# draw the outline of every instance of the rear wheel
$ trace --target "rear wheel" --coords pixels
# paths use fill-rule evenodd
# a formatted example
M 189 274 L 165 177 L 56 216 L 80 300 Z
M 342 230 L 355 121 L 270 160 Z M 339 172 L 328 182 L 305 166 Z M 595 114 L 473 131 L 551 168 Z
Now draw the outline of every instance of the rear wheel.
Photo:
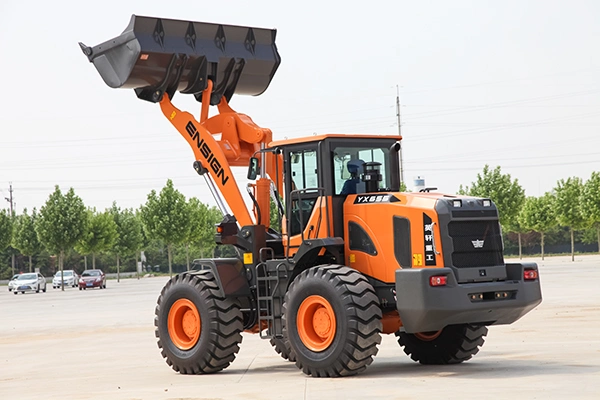
M 399 344 L 403 347 L 405 353 L 410 356 L 412 360 L 425 364 L 454 364 L 469 360 L 474 355 L 479 351 L 479 347 L 484 344 L 484 336 L 486 336 L 488 331 L 487 327 L 467 324 L 451 325 L 439 331 L 435 332 L 427 332 L 411 334 L 403 332 L 397 332 L 398 340 Z
M 345 266 L 331 265 L 310 268 L 299 275 L 290 286 L 284 302 L 284 337 L 288 337 L 291 351 L 296 356 L 296 366 L 306 374 L 318 377 L 330 377 L 354 375 L 364 371 L 378 351 L 377 346 L 381 341 L 381 311 L 378 299 L 371 285 L 359 272 Z
M 211 272 L 205 271 L 180 274 L 171 279 L 164 287 L 159 297 L 155 312 L 156 335 L 162 355 L 173 369 L 183 374 L 213 373 L 227 368 L 235 358 L 242 340 L 243 320 L 239 306 L 230 299 L 219 296 L 217 283 Z
M 296 362 L 296 357 L 292 350 L 288 338 L 271 338 L 270 343 L 278 354 L 284 359 L 292 362 Z

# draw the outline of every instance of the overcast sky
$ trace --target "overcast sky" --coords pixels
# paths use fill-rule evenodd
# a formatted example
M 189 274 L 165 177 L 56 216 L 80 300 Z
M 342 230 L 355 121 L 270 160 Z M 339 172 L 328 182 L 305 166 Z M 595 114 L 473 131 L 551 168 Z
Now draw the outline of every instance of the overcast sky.
M 160 190 L 169 177 L 183 194 L 214 205 L 203 180 L 192 170 L 193 152 L 154 104 L 139 100 L 132 90 L 108 88 L 78 47 L 79 40 L 92 46 L 121 34 L 132 14 L 278 29 L 276 42 L 283 61 L 268 90 L 259 97 L 233 96 L 231 107 L 252 117 L 258 125 L 272 129 L 275 140 L 321 133 L 397 133 L 395 102 L 397 84 L 400 89 L 405 178 L 409 183 L 418 175 L 425 176 L 426 184 L 454 194 L 461 184 L 471 184 L 487 162 L 518 179 L 528 195 L 537 196 L 552 189 L 559 179 L 577 176 L 586 180 L 593 171 L 600 171 L 600 4 L 595 0 L 546 1 L 309 1 L 202 1 L 106 0 L 96 3 L 67 1 L 12 1 L 0 1 L 0 176 L 0 208 L 7 208 L 8 186 L 12 182 L 17 210 L 42 206 L 57 183 L 65 191 L 71 186 L 87 205 L 103 210 L 115 200 L 119 206 L 138 208 L 152 189 Z M 174 105 L 198 115 L 199 106 L 190 95 L 177 94 Z

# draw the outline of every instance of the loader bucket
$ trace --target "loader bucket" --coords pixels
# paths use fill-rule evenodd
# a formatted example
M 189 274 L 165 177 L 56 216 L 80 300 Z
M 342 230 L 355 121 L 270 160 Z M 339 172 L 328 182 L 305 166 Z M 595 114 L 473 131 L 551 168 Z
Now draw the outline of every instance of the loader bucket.
M 233 94 L 258 95 L 267 89 L 280 63 L 280 58 L 275 44 L 276 30 L 148 17 L 132 15 L 130 23 L 121 35 L 93 47 L 79 43 L 83 52 L 94 65 L 107 85 L 113 88 L 133 88 L 140 99 L 158 103 L 165 92 L 172 98 L 176 91 L 194 95 L 199 102 L 202 92 L 207 86 L 208 78 L 214 82 L 210 101 L 212 105 L 218 104 L 223 95 L 229 101 Z

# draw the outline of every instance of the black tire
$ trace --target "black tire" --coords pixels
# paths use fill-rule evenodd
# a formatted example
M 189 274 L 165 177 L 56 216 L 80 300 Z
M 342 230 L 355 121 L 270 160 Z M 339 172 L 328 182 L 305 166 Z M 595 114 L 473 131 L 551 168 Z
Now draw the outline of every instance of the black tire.
M 234 360 L 239 350 L 239 345 L 242 341 L 243 320 L 241 311 L 238 305 L 231 300 L 220 296 L 215 279 L 210 271 L 198 271 L 190 273 L 183 273 L 172 278 L 164 287 L 158 299 L 155 311 L 155 331 L 161 353 L 168 363 L 174 370 L 183 374 L 215 373 L 228 367 Z M 184 349 L 174 343 L 168 328 L 168 320 L 171 309 L 178 300 L 190 301 L 190 305 L 195 307 L 201 322 L 200 332 L 196 342 L 191 341 L 190 348 Z
M 381 342 L 381 311 L 378 299 L 371 284 L 357 271 L 344 266 L 330 265 L 310 268 L 297 276 L 290 286 L 284 302 L 284 337 L 288 337 L 291 351 L 296 358 L 296 366 L 306 374 L 316 377 L 333 377 L 354 375 L 364 371 L 378 351 L 377 345 Z M 315 321 L 316 311 L 313 317 L 305 319 L 304 324 L 298 315 L 301 305 L 305 311 L 308 307 L 304 307 L 305 300 L 310 304 L 315 297 L 331 308 L 326 315 L 332 315 L 330 327 L 335 323 L 335 331 L 329 330 L 324 333 L 329 337 L 312 350 L 306 344 L 299 329 L 304 332 L 304 338 L 311 327 L 310 320 Z M 316 308 L 320 313 L 324 308 L 317 305 Z M 313 333 L 318 335 L 316 326 Z M 302 328 L 303 324 L 309 328 Z
M 41 290 L 45 293 L 47 288 L 46 287 L 45 285 L 44 288 Z
M 14 294 L 17 295 L 19 293 L 16 291 L 14 291 Z
M 411 359 L 422 364 L 432 365 L 455 364 L 468 360 L 479 351 L 479 347 L 484 344 L 484 336 L 486 336 L 488 331 L 487 327 L 467 324 L 451 325 L 444 328 L 441 332 L 435 333 L 431 332 L 424 334 L 410 334 L 403 332 L 395 332 L 398 337 L 398 343 L 402 346 L 405 353 L 411 357 Z
M 36 293 L 39 293 L 40 289 L 39 283 L 36 290 Z
M 271 338 L 270 343 L 278 354 L 285 360 L 292 362 L 296 362 L 296 358 L 295 354 L 292 350 L 288 339 L 282 338 Z
M 80 292 L 82 289 L 82 287 L 79 287 Z

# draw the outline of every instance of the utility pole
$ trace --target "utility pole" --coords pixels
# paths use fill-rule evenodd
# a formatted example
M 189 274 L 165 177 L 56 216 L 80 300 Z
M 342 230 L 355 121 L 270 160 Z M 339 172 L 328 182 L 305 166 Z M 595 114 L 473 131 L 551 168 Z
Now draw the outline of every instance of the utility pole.
M 10 215 L 13 216 L 13 195 L 12 197 L 13 191 L 12 186 L 12 182 L 9 182 L 9 197 L 5 197 L 5 200 L 9 202 L 10 204 Z
M 400 86 L 396 85 L 397 92 L 396 103 L 397 118 L 398 132 L 399 136 L 401 136 L 401 123 L 400 106 L 399 91 L 399 87 Z M 399 157 L 400 171 L 400 182 L 403 183 L 404 181 L 403 157 L 402 150 L 402 142 L 400 141 Z
M 5 197 L 5 198 L 10 204 L 10 215 L 11 219 L 14 217 L 13 196 L 12 182 L 9 182 L 9 197 Z M 16 274 L 15 273 L 15 256 L 13 251 L 11 251 L 12 255 L 11 260 L 12 258 L 12 275 Z

